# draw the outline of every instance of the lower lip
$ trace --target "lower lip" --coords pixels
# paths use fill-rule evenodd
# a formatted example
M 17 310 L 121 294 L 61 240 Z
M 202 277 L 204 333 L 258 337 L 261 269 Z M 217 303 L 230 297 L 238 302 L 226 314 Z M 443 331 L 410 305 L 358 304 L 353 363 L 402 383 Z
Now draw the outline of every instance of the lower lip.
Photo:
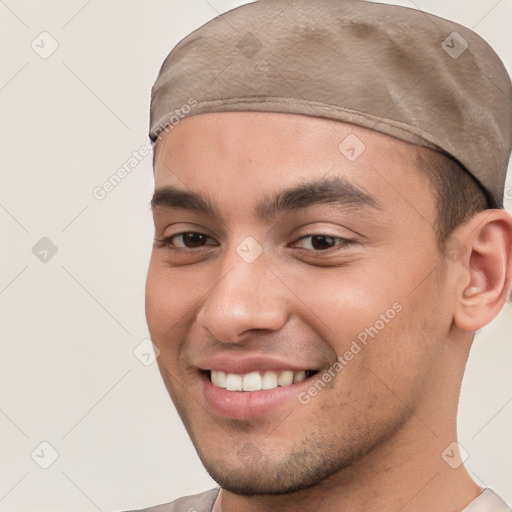
M 207 402 L 210 405 L 214 412 L 222 416 L 240 420 L 248 420 L 275 410 L 290 400 L 295 399 L 298 405 L 300 405 L 297 398 L 300 388 L 307 384 L 309 379 L 287 386 L 279 387 L 269 390 L 254 391 L 250 392 L 230 391 L 213 385 L 207 375 L 201 374 L 203 392 Z

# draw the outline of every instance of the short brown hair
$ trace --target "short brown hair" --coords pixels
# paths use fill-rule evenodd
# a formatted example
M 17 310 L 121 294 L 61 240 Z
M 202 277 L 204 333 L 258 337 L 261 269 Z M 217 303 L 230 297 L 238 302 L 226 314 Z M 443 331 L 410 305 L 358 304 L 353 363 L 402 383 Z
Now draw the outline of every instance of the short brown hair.
M 485 193 L 481 187 L 460 165 L 450 158 L 440 153 L 431 150 L 427 152 L 423 151 L 417 154 L 416 165 L 429 179 L 436 202 L 437 217 L 434 229 L 440 249 L 443 253 L 447 242 L 455 229 L 475 214 L 489 208 Z

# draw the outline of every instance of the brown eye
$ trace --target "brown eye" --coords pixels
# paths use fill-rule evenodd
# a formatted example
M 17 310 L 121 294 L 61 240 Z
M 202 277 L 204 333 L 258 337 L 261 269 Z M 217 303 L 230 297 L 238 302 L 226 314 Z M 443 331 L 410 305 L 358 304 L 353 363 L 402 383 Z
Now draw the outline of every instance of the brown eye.
M 311 246 L 316 250 L 322 250 L 327 249 L 335 245 L 336 239 L 333 237 L 326 235 L 315 235 L 311 237 Z
M 208 237 L 200 233 L 190 232 L 186 232 L 188 233 L 183 233 L 177 236 L 178 240 L 181 236 L 183 246 L 190 248 L 195 248 L 200 247 L 204 245 Z
M 303 248 L 315 251 L 321 251 L 329 249 L 335 246 L 343 245 L 349 243 L 349 241 L 342 238 L 328 235 L 324 234 L 316 234 L 312 235 L 308 235 L 303 237 L 295 243 Z
M 163 248 L 174 249 L 196 249 L 208 245 L 215 245 L 212 238 L 204 234 L 197 232 L 183 232 L 172 236 L 157 240 L 158 245 Z

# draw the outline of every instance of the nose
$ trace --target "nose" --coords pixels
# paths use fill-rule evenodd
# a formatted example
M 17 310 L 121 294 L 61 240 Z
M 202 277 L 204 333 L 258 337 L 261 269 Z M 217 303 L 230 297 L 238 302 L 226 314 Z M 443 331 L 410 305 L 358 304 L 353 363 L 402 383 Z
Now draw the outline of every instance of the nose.
M 286 288 L 277 276 L 267 265 L 262 254 L 255 262 L 247 263 L 235 253 L 220 265 L 220 270 L 218 280 L 210 290 L 196 317 L 198 324 L 209 331 L 216 340 L 226 343 L 240 343 L 247 335 L 249 331 L 255 330 L 278 331 L 286 322 L 289 315 L 286 297 Z

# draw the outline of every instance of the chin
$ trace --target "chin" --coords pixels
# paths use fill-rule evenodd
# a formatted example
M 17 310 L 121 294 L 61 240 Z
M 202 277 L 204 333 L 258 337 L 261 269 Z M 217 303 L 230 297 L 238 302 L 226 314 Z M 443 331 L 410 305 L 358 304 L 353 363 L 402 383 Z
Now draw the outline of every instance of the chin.
M 365 448 L 358 443 L 353 438 L 342 443 L 345 448 L 336 448 L 315 436 L 315 439 L 302 439 L 301 448 L 267 456 L 259 451 L 252 443 L 247 443 L 235 453 L 213 456 L 202 453 L 198 450 L 201 461 L 212 478 L 224 489 L 235 494 L 247 496 L 274 496 L 294 493 L 314 487 L 341 473 L 364 455 Z

